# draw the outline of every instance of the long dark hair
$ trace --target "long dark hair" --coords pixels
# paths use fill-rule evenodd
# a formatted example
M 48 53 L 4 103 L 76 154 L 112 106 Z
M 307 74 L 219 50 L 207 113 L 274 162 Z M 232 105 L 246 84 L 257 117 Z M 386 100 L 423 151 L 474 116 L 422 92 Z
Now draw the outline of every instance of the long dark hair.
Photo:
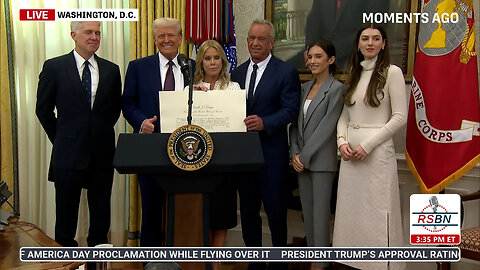
M 307 49 L 307 51 L 308 53 L 310 49 L 315 46 L 318 46 L 324 50 L 324 51 L 327 55 L 327 56 L 329 60 L 332 56 L 335 57 L 336 57 L 336 51 L 334 46 L 331 41 L 321 39 L 314 42 L 310 43 Z M 333 63 L 329 65 L 329 73 L 334 74 L 336 70 L 336 66 L 335 61 Z
M 385 42 L 384 49 L 380 50 L 372 75 L 370 79 L 364 99 L 364 103 L 376 108 L 380 105 L 380 101 L 377 95 L 379 94 L 383 97 L 384 96 L 383 89 L 385 85 L 387 77 L 388 69 L 390 65 L 389 47 L 386 32 L 382 26 L 369 24 L 362 27 L 357 33 L 354 42 L 353 49 L 347 69 L 348 75 L 346 80 L 347 90 L 344 97 L 344 104 L 348 106 L 354 105 L 351 100 L 361 76 L 362 67 L 360 63 L 364 60 L 364 56 L 358 48 L 359 41 L 361 34 L 364 30 L 369 28 L 378 30 L 381 34 L 382 38 Z

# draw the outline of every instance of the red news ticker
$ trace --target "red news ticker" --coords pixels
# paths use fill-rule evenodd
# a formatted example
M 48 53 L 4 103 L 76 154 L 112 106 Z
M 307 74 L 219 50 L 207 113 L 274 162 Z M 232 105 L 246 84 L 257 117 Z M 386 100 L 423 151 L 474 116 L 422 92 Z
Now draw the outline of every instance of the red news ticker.
M 459 244 L 460 242 L 460 235 L 445 235 L 447 234 L 441 235 L 433 235 L 417 234 L 413 234 L 410 239 L 411 244 Z
M 20 12 L 19 17 L 20 21 L 55 21 L 55 9 L 20 9 L 19 12 Z

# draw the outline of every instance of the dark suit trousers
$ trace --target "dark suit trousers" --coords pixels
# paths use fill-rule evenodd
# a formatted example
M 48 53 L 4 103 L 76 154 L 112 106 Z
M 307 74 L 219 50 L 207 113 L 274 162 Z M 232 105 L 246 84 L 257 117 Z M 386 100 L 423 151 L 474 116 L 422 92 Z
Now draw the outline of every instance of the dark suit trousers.
M 287 167 L 278 166 L 274 167 L 267 167 L 263 166 L 258 173 L 254 174 L 240 182 L 239 188 L 242 234 L 244 242 L 247 247 L 262 247 L 262 221 L 260 215 L 261 203 L 263 200 L 264 209 L 266 213 L 271 233 L 272 245 L 275 247 L 283 247 L 287 246 L 287 202 L 288 196 Z M 288 264 L 284 263 L 270 263 L 268 269 L 271 270 L 284 270 L 288 269 Z M 257 263 L 249 263 L 248 270 L 261 270 L 265 269 L 265 262 L 259 262 Z
M 155 247 L 162 246 L 162 242 L 166 239 L 162 227 L 162 218 L 163 208 L 165 204 L 165 194 L 163 190 L 156 180 L 148 176 L 139 174 L 138 177 L 141 193 L 142 215 L 142 219 L 140 239 L 140 246 L 145 247 Z
M 272 245 L 276 247 L 285 247 L 287 244 L 287 200 L 288 188 L 286 178 L 287 168 L 279 166 L 273 167 L 267 167 L 263 166 L 258 173 L 256 173 L 240 182 L 239 190 L 242 230 L 244 242 L 247 247 L 258 247 L 262 246 L 262 223 L 260 215 L 261 203 L 263 201 L 265 211 L 267 216 L 272 239 Z
M 79 245 L 74 239 L 76 233 L 81 192 L 82 188 L 87 188 L 87 197 L 89 212 L 89 230 L 87 240 L 88 246 L 93 246 L 104 243 L 108 243 L 108 232 L 110 228 L 111 216 L 110 210 L 111 206 L 111 193 L 113 181 L 113 167 L 109 168 L 78 170 L 61 169 L 53 168 L 54 172 L 56 200 L 56 211 L 55 240 L 63 246 L 70 247 L 74 247 Z

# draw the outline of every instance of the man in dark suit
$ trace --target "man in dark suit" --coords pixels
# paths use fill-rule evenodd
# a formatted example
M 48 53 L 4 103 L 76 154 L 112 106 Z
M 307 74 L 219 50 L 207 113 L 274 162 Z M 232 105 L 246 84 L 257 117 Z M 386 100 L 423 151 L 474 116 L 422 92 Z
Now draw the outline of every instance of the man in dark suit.
M 37 92 L 36 114 L 53 145 L 50 167 L 49 180 L 55 182 L 56 215 L 55 240 L 63 246 L 79 246 L 74 239 L 76 232 L 80 197 L 82 188 L 87 189 L 87 193 L 90 221 L 87 243 L 91 246 L 108 242 L 107 236 L 110 226 L 110 203 L 113 180 L 113 157 L 115 149 L 115 135 L 114 126 L 119 117 L 121 108 L 121 82 L 119 66 L 95 55 L 100 45 L 100 22 L 72 22 L 70 34 L 75 43 L 75 49 L 68 54 L 48 60 L 44 64 L 40 74 Z
M 247 39 L 250 59 L 241 65 L 232 72 L 232 80 L 239 83 L 242 89 L 247 89 L 247 116 L 244 121 L 248 130 L 259 132 L 265 163 L 256 174 L 241 181 L 239 188 L 241 218 L 243 238 L 246 246 L 262 246 L 262 222 L 259 214 L 262 200 L 267 215 L 273 246 L 282 247 L 287 246 L 287 207 L 286 202 L 288 197 L 287 174 L 289 157 L 287 135 L 287 124 L 296 119 L 299 105 L 300 85 L 298 74 L 294 67 L 278 59 L 271 54 L 275 42 L 273 25 L 269 21 L 263 20 L 255 20 L 250 27 Z M 261 269 L 265 267 L 264 263 L 249 264 L 249 269 Z M 270 268 L 278 266 L 285 269 L 287 265 L 270 264 Z
M 182 75 L 181 69 L 177 59 L 179 47 L 182 41 L 182 32 L 180 23 L 177 19 L 169 18 L 159 18 L 153 22 L 153 38 L 159 53 L 130 62 L 126 74 L 122 103 L 123 115 L 134 129 L 134 132 L 145 133 L 160 132 L 159 91 L 166 91 L 183 90 L 189 82 L 188 77 Z M 164 199 L 163 191 L 153 179 L 144 175 L 138 175 L 141 192 L 142 204 L 142 221 L 140 241 L 140 246 L 160 246 L 163 239 L 161 228 L 162 220 L 161 209 Z

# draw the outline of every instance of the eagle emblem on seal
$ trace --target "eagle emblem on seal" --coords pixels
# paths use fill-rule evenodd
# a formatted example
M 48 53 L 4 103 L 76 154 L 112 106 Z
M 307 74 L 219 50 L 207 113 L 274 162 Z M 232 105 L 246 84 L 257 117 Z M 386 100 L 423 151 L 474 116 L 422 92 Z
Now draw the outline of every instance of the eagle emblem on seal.
M 200 141 L 199 139 L 193 136 L 187 136 L 181 140 L 182 148 L 184 151 L 183 156 L 189 160 L 191 160 L 197 157 L 202 151 L 202 149 L 198 149 Z

